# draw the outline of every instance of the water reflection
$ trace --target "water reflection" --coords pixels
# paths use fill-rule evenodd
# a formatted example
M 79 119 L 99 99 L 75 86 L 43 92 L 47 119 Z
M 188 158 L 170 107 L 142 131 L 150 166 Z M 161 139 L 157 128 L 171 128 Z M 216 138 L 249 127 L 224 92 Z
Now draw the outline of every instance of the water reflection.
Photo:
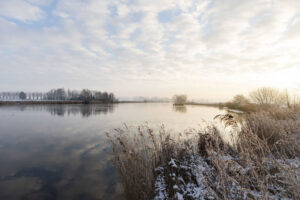
M 182 105 L 184 106 L 179 106 L 175 105 L 174 104 L 173 109 L 175 112 L 186 113 L 187 111 L 187 110 L 186 106 Z
M 105 105 L 96 105 L 91 104 L 91 105 L 71 106 L 61 105 L 57 105 L 49 107 L 46 107 L 48 112 L 49 112 L 53 115 L 63 116 L 66 115 L 76 115 L 80 113 L 83 117 L 88 117 L 92 115 L 97 115 L 111 113 L 114 111 L 114 105 L 109 105 L 111 104 Z
M 86 129 L 87 132 L 81 132 L 67 136 L 68 133 L 60 131 L 55 127 L 51 127 L 56 131 L 62 135 L 51 134 L 43 135 L 38 131 L 32 130 L 33 133 L 22 132 L 27 137 L 18 139 L 8 136 L 0 137 L 2 139 L 0 143 L 4 144 L 0 152 L 0 199 L 54 199 L 122 199 L 122 192 L 120 183 L 115 169 L 109 161 L 109 148 L 104 137 L 100 135 L 88 133 L 92 129 Z M 75 127 L 69 130 L 76 133 L 75 129 L 79 129 L 79 125 L 72 124 Z M 41 127 L 35 125 L 36 130 Z
M 59 105 L 33 105 L 35 106 L 29 105 L 20 105 L 14 108 L 20 109 L 18 110 L 23 111 L 29 110 L 32 111 L 46 111 L 50 113 L 51 115 L 60 116 L 78 115 L 79 114 L 83 117 L 88 117 L 92 115 L 96 115 L 112 113 L 114 110 L 116 105 L 114 104 L 97 104 L 77 105 L 61 105 L 57 104 Z
M 174 107 L 170 104 L 140 104 L 98 105 L 25 105 L 0 106 L 0 199 L 7 199 L 11 200 L 18 199 L 49 199 L 53 200 L 84 199 L 90 200 L 101 199 L 123 199 L 121 184 L 115 169 L 110 161 L 110 148 L 104 133 L 120 127 L 125 123 L 129 125 L 139 125 L 144 122 L 149 122 L 149 126 L 160 127 L 162 123 L 175 130 L 181 131 L 189 127 L 197 127 L 202 119 L 211 120 L 215 115 L 220 114 L 220 110 L 208 107 Z
M 104 135 L 108 122 L 101 116 L 107 116 L 114 111 L 114 106 L 92 105 L 47 105 L 31 106 L 6 106 L 0 108 L 0 199 L 18 200 L 19 199 L 39 199 L 37 200 L 49 199 L 53 200 L 58 199 L 66 200 L 71 199 L 123 199 L 121 185 L 115 169 L 110 161 L 110 148 Z M 88 119 L 82 119 L 88 117 Z

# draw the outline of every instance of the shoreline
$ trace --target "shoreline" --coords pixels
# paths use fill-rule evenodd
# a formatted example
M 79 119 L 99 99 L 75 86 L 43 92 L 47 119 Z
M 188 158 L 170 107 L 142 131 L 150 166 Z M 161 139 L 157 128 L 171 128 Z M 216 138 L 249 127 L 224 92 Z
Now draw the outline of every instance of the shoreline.
M 24 100 L 26 101 L 0 101 L 0 105 L 41 105 L 46 104 L 44 105 L 51 104 L 115 104 L 115 103 L 97 102 L 92 102 L 86 103 L 82 101 L 73 100 L 61 101 L 52 101 L 48 100 L 42 101 L 34 101 L 30 100 L 28 101 Z
M 217 107 L 221 107 L 220 104 L 221 103 L 198 103 L 192 102 L 188 102 L 183 105 L 189 105 L 202 106 L 206 106 Z
M 39 101 L 25 100 L 7 101 L 1 101 L 0 99 L 0 105 L 41 105 L 58 104 L 62 105 L 73 104 L 115 104 L 134 103 L 168 103 L 170 102 L 165 102 L 147 101 L 125 101 L 109 102 L 93 101 L 86 103 L 84 101 L 74 100 L 68 100 L 64 101 L 56 100 L 41 100 L 43 101 L 37 100 Z

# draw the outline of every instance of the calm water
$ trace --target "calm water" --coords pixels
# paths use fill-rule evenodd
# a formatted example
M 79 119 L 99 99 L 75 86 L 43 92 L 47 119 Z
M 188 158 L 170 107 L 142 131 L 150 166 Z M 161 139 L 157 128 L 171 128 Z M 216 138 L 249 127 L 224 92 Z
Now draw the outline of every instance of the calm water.
M 201 124 L 202 120 L 211 121 L 214 116 L 222 112 L 216 108 L 197 106 L 191 106 L 175 108 L 170 104 L 149 103 L 145 104 L 120 104 L 112 106 L 98 105 L 66 105 L 0 106 L 0 199 L 60 199 L 64 200 L 71 199 L 122 199 L 122 188 L 116 172 L 110 161 L 109 146 L 106 140 L 105 132 L 121 127 L 123 123 L 130 125 L 136 125 L 147 122 L 152 126 L 157 127 L 163 123 L 166 127 L 175 131 L 181 131 L 190 127 L 195 128 Z

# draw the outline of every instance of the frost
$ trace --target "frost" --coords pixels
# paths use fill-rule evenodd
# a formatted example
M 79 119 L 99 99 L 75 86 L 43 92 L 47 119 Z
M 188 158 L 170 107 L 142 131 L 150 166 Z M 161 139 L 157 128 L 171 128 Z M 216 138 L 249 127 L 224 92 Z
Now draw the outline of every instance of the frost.
M 183 195 L 177 192 L 176 195 L 177 195 L 177 199 L 180 200 L 184 200 Z
M 170 166 L 176 168 L 177 168 L 177 166 L 174 159 L 172 157 L 171 160 L 169 163 Z
M 208 159 L 205 159 L 200 156 L 188 156 L 176 164 L 175 159 L 171 159 L 168 164 L 169 168 L 167 169 L 162 167 L 156 168 L 159 172 L 155 184 L 155 200 L 159 200 L 176 199 L 180 200 L 187 199 L 218 199 L 221 197 L 216 193 L 216 189 L 220 189 L 222 185 L 222 180 L 214 168 L 208 163 L 212 162 Z M 238 181 L 233 179 L 232 181 L 227 183 L 230 191 L 228 195 L 231 199 L 263 199 L 265 194 L 259 191 L 246 189 Z M 231 171 L 237 170 L 241 173 L 240 176 L 247 173 L 251 170 L 250 166 L 243 167 L 239 165 L 235 158 L 230 156 L 218 157 L 227 163 L 230 163 Z M 269 193 L 268 198 L 271 199 L 291 199 L 286 195 L 286 191 L 278 185 L 272 185 L 270 182 L 267 186 L 269 191 L 274 191 L 273 193 Z M 288 159 L 283 161 L 279 159 L 275 161 L 281 164 L 279 165 L 284 169 L 288 167 L 295 170 L 297 178 L 300 178 L 300 159 Z M 270 160 L 266 159 L 265 164 L 265 169 L 272 169 L 274 163 Z M 279 171 L 273 176 L 280 177 L 284 176 L 284 171 Z M 165 169 L 168 173 L 164 173 Z M 175 196 L 167 196 L 172 194 Z
M 155 200 L 163 200 L 168 199 L 167 191 L 166 188 L 166 184 L 163 174 L 163 168 L 161 167 L 159 167 L 155 169 L 156 171 L 160 173 L 157 177 L 155 184 L 155 191 L 156 195 L 154 199 Z

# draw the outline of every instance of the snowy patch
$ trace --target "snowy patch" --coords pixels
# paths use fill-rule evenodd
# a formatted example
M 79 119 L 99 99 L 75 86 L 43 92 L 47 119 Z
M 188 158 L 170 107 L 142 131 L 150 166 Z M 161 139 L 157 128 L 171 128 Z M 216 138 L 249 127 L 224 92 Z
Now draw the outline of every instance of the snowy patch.
M 168 197 L 166 187 L 166 183 L 164 179 L 163 168 L 161 167 L 159 167 L 154 170 L 160 174 L 157 177 L 155 184 L 155 191 L 156 195 L 154 199 L 155 200 L 163 200 L 168 199 Z
M 186 199 L 218 199 L 222 198 L 216 191 L 222 187 L 222 179 L 218 175 L 216 168 L 212 167 L 210 159 L 205 159 L 200 156 L 188 156 L 180 162 L 173 159 L 171 159 L 166 168 L 160 167 L 156 171 L 160 173 L 157 177 L 155 184 L 155 200 L 179 199 L 177 200 Z M 254 189 L 250 190 L 241 185 L 238 180 L 233 177 L 227 181 L 226 184 L 230 191 L 228 195 L 229 199 L 263 199 L 265 194 Z M 231 172 L 240 172 L 240 178 L 251 170 L 250 166 L 243 167 L 239 165 L 236 158 L 227 155 L 222 157 L 221 156 L 217 157 L 229 165 L 224 166 L 224 170 L 228 170 Z M 267 186 L 269 191 L 268 198 L 271 199 L 290 199 L 283 188 L 277 185 L 272 185 L 271 182 Z M 277 162 L 280 163 L 280 168 L 291 167 L 296 171 L 296 176 L 300 178 L 300 159 L 288 159 L 284 161 L 278 159 Z M 270 160 L 265 160 L 265 168 L 270 169 L 274 168 Z M 279 179 L 284 175 L 284 171 L 279 171 L 273 174 L 273 176 Z

